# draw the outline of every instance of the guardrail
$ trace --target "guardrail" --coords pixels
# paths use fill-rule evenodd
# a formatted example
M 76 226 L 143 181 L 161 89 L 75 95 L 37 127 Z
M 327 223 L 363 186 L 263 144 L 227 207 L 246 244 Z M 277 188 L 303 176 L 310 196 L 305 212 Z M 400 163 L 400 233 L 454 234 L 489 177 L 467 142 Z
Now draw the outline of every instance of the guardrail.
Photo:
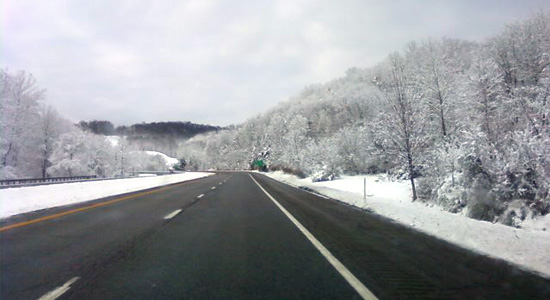
M 0 186 L 20 185 L 33 184 L 47 183 L 64 182 L 76 181 L 85 180 L 95 179 L 97 178 L 96 174 L 91 176 L 84 176 L 62 177 L 40 178 L 22 179 L 18 179 L 0 180 Z
M 183 171 L 138 171 L 137 173 L 140 175 L 150 174 L 159 175 L 166 175 L 173 174 L 186 173 Z

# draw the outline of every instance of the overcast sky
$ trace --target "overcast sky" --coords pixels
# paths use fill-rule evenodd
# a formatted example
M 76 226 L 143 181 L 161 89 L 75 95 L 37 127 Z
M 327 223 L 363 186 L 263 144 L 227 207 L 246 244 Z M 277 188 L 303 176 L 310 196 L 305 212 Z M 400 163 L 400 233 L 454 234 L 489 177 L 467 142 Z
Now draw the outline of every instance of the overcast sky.
M 224 125 L 239 123 L 295 95 L 306 85 L 325 82 L 343 76 L 347 68 L 371 66 L 383 60 L 390 52 L 403 49 L 409 41 L 443 36 L 479 41 L 502 30 L 505 24 L 520 20 L 542 9 L 549 11 L 550 1 L 546 0 L 468 0 L 446 1 L 396 0 L 358 1 L 338 0 L 328 1 L 292 0 L 270 1 L 231 0 L 163 1 L 127 0 L 62 1 L 58 0 L 0 0 L 1 28 L 0 44 L 1 66 L 11 71 L 24 70 L 33 74 L 41 87 L 47 90 L 47 102 L 73 121 L 99 119 L 111 120 L 117 125 L 127 125 L 144 121 L 188 121 Z

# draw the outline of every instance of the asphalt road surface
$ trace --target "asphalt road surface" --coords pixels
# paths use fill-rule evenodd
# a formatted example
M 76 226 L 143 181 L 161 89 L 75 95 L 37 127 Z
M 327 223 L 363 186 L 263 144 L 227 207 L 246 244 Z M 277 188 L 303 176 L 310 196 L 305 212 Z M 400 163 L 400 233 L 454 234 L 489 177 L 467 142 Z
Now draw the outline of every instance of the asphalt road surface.
M 479 255 L 397 224 L 375 215 L 283 184 L 259 174 L 227 172 L 197 180 L 76 205 L 17 216 L 0 222 L 0 300 L 32 299 L 48 300 L 59 299 L 367 299 L 372 295 L 380 299 L 550 299 L 550 280 L 519 269 L 504 262 Z M 304 233 L 274 202 L 281 204 L 308 233 Z

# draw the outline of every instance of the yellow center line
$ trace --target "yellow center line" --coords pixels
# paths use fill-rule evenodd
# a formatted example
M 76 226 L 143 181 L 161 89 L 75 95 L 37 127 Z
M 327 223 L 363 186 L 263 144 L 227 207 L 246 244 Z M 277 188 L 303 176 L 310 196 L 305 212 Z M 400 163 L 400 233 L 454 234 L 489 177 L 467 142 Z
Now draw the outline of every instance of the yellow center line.
M 119 202 L 158 192 L 172 188 L 179 184 L 171 186 L 158 188 L 149 191 L 131 195 L 120 198 L 83 207 L 59 213 L 23 222 L 13 224 L 8 226 L 0 227 L 0 232 L 19 227 L 21 227 L 37 223 L 44 221 L 53 219 L 72 214 L 88 210 L 99 207 L 105 206 Z

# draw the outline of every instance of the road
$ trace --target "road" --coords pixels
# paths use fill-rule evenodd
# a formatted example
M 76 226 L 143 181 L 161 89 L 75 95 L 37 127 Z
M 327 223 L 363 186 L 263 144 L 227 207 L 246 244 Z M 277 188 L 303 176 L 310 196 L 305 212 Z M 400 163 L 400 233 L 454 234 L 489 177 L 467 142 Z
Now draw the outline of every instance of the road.
M 359 289 L 363 286 L 380 299 L 550 299 L 550 280 L 518 269 L 503 262 L 473 253 L 392 222 L 379 216 L 283 184 L 259 174 L 227 172 L 197 180 L 130 194 L 18 216 L 2 222 L 0 236 L 0 300 L 37 299 L 43 300 L 62 299 L 366 299 Z M 312 243 L 278 206 L 273 200 L 280 204 L 321 246 Z M 334 267 L 340 262 L 344 269 Z M 323 255 L 318 248 L 326 247 Z M 326 259 L 332 255 L 336 262 Z M 353 278 L 346 277 L 347 271 Z

